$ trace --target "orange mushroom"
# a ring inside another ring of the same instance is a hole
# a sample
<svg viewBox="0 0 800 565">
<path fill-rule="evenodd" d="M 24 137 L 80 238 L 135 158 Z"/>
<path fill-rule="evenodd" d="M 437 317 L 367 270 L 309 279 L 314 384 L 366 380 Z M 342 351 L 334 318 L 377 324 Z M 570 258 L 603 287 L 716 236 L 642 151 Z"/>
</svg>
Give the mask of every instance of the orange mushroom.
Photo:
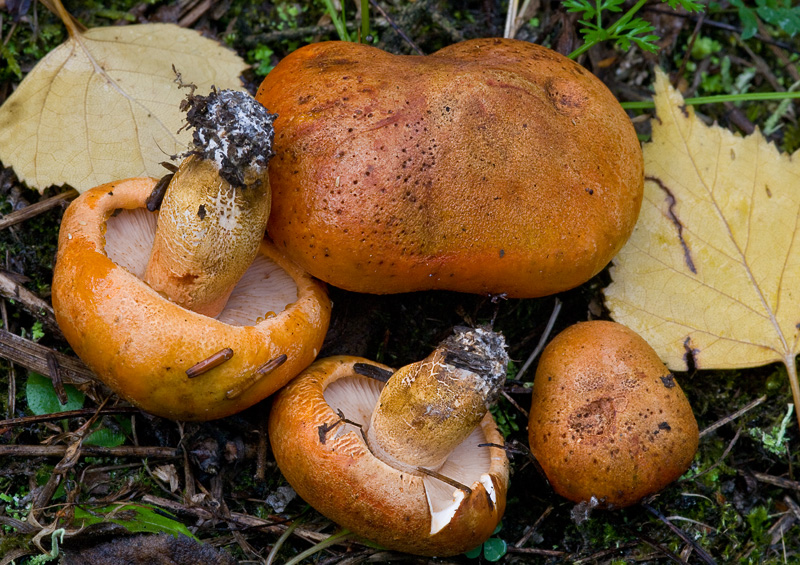
<svg viewBox="0 0 800 565">
<path fill-rule="evenodd" d="M 425 360 L 403 367 L 394 374 L 390 368 L 361 358 L 340 356 L 317 361 L 275 396 L 269 420 L 269 435 L 274 455 L 283 474 L 300 496 L 331 520 L 387 548 L 424 555 L 447 556 L 477 547 L 492 534 L 503 514 L 508 483 L 508 460 L 502 447 L 503 440 L 488 409 L 502 386 L 508 361 L 501 336 L 487 330 L 460 328 Z M 388 383 L 367 375 L 389 374 Z"/>
<path fill-rule="evenodd" d="M 268 172 L 274 196 L 268 231 L 272 240 L 308 272 L 330 284 L 353 291 L 382 294 L 434 289 L 499 294 L 522 298 L 548 295 L 578 286 L 603 269 L 631 234 L 642 202 L 644 176 L 641 147 L 628 116 L 604 84 L 579 64 L 545 47 L 511 39 L 484 38 L 460 42 L 427 56 L 394 55 L 368 45 L 333 41 L 304 46 L 283 59 L 264 79 L 256 98 L 279 115 L 275 122 L 275 156 Z"/>
<path fill-rule="evenodd" d="M 270 145 L 261 128 L 251 128 L 256 155 L 236 149 L 241 140 L 236 136 L 214 140 L 227 151 L 218 159 L 194 153 L 182 165 L 169 186 L 161 213 L 147 211 L 146 204 L 157 185 L 156 179 L 142 178 L 109 183 L 86 192 L 71 204 L 62 220 L 52 293 L 57 322 L 78 356 L 117 394 L 150 413 L 178 420 L 207 420 L 233 414 L 270 395 L 312 362 L 321 347 L 330 317 L 330 303 L 323 285 L 310 277 L 263 238 L 269 197 L 265 168 Z M 167 265 L 164 276 L 149 277 L 154 264 Z M 233 134 L 243 129 L 228 122 L 221 131 Z M 244 166 L 228 156 L 243 157 L 250 165 Z M 208 146 L 211 132 L 199 134 Z"/>
<path fill-rule="evenodd" d="M 530 447 L 555 491 L 569 500 L 608 508 L 629 506 L 660 490 L 683 474 L 690 465 L 698 446 L 698 428 L 689 402 L 675 379 L 646 341 L 630 329 L 620 324 L 606 321 L 593 321 L 576 324 L 563 331 L 545 348 L 538 366 L 533 387 L 529 427 Z"/>
</svg>

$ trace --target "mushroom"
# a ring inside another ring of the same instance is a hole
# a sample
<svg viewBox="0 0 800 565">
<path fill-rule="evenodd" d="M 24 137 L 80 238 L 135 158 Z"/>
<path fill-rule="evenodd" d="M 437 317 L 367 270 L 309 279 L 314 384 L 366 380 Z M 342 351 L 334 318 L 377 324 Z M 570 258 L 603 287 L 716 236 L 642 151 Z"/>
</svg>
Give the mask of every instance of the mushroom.
<svg viewBox="0 0 800 565">
<path fill-rule="evenodd" d="M 690 465 L 698 446 L 698 427 L 687 399 L 676 380 L 647 342 L 629 328 L 617 323 L 605 321 L 590 321 L 571 326 L 555 337 L 542 354 L 534 380 L 528 433 L 531 450 L 555 491 L 570 500 L 604 508 L 629 506 L 660 490 L 683 474 Z"/>
<path fill-rule="evenodd" d="M 488 409 L 503 385 L 508 358 L 500 335 L 489 330 L 460 328 L 424 360 L 401 368 L 395 374 L 386 366 L 357 357 L 341 356 L 318 360 L 275 396 L 269 420 L 269 435 L 275 458 L 284 476 L 301 497 L 327 517 L 355 533 L 388 548 L 416 554 L 446 556 L 466 551 L 482 543 L 492 534 L 504 512 L 508 478 L 508 461 L 502 446 L 503 440 Z"/>
<path fill-rule="evenodd" d="M 641 206 L 644 177 L 640 143 L 628 116 L 604 84 L 579 64 L 547 48 L 524 41 L 486 37 L 454 44 L 427 56 L 394 55 L 360 43 L 324 42 L 302 47 L 280 61 L 261 84 L 256 98 L 279 115 L 275 122 L 275 156 L 268 171 L 274 196 L 268 231 L 274 242 L 311 274 L 333 285 L 353 291 L 382 294 L 434 289 L 525 297 L 543 296 L 576 287 L 603 269 L 631 234 Z"/>
<path fill-rule="evenodd" d="M 140 178 L 105 184 L 84 193 L 69 206 L 62 221 L 52 293 L 57 322 L 77 355 L 118 395 L 152 414 L 179 420 L 207 420 L 233 414 L 270 395 L 312 362 L 321 347 L 330 317 L 330 304 L 322 284 L 310 277 L 262 237 L 269 208 L 269 187 L 264 168 L 270 151 L 269 132 L 262 128 L 265 110 L 251 107 L 242 94 L 228 95 L 223 92 L 193 99 L 194 117 L 203 114 L 204 128 L 194 135 L 196 143 L 206 144 L 186 158 L 170 183 L 160 212 L 149 212 L 145 206 L 159 184 L 156 179 Z M 226 119 L 232 114 L 245 118 L 244 124 Z M 221 131 L 212 129 L 217 121 Z"/>
</svg>

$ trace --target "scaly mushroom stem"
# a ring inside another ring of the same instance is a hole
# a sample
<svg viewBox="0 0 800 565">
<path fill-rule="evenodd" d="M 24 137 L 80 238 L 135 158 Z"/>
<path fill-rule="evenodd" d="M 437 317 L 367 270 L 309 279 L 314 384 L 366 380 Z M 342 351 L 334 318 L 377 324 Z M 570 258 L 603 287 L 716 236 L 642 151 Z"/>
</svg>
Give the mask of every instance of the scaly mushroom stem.
<svg viewBox="0 0 800 565">
<path fill-rule="evenodd" d="M 386 463 L 400 470 L 415 472 L 420 468 L 435 470 L 439 469 L 453 449 L 463 442 L 478 425 L 498 395 L 504 382 L 508 360 L 502 335 L 483 328 L 472 329 L 459 327 L 452 336 L 443 342 L 432 354 L 422 361 L 401 368 L 391 377 L 382 391 L 367 432 L 367 442 L 373 454 Z"/>
<path fill-rule="evenodd" d="M 180 166 L 170 183 L 160 209 L 156 235 L 144 280 L 152 287 L 183 307 L 213 317 L 221 312 L 234 286 L 252 262 L 262 239 L 269 214 L 271 196 L 267 171 L 274 133 L 272 127 L 273 115 L 246 93 L 235 91 L 214 91 L 207 97 L 189 96 L 187 122 L 194 127 L 194 148 Z"/>
</svg>

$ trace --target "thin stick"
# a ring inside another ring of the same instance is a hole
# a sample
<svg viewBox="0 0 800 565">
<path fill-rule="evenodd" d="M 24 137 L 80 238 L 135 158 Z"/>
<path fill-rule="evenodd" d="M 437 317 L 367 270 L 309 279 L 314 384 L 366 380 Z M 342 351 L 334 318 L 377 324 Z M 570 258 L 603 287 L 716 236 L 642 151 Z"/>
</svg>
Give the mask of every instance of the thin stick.
<svg viewBox="0 0 800 565">
<path fill-rule="evenodd" d="M 663 523 L 685 543 L 689 544 L 694 550 L 699 558 L 708 565 L 716 565 L 716 561 L 693 539 L 682 530 L 673 524 L 662 514 L 657 510 L 643 501 L 640 505 Z"/>
<path fill-rule="evenodd" d="M 237 398 L 274 370 L 283 364 L 289 358 L 284 353 L 268 361 L 259 367 L 253 374 L 237 383 L 229 390 L 226 393 L 226 398 L 232 400 Z"/>
<path fill-rule="evenodd" d="M 544 348 L 551 333 L 561 309 L 563 303 L 556 297 L 552 313 L 536 347 L 516 376 L 516 380 L 521 380 L 522 376 L 528 369 L 536 358 Z"/>
<path fill-rule="evenodd" d="M 471 488 L 456 480 L 441 474 L 435 471 L 417 466 L 416 470 L 424 474 L 441 481 L 457 489 L 464 491 L 468 496 L 472 494 Z"/>
<path fill-rule="evenodd" d="M 8 214 L 0 218 L 0 230 L 4 229 L 22 222 L 60 205 L 65 201 L 73 199 L 79 195 L 78 191 L 73 188 L 65 192 L 27 206 L 21 209 Z"/>
<path fill-rule="evenodd" d="M 504 390 L 502 390 L 501 393 L 505 399 L 511 403 L 515 408 L 523 414 L 526 419 L 529 418 L 529 413 L 523 408 Z"/>
<path fill-rule="evenodd" d="M 47 356 L 53 354 L 58 361 L 59 371 L 63 381 L 81 385 L 90 384 L 101 385 L 93 373 L 77 358 L 56 352 L 51 349 L 11 333 L 5 330 L 0 329 L 0 357 L 16 363 L 21 366 L 44 375 L 49 375 Z"/>
<path fill-rule="evenodd" d="M 377 10 L 379 11 L 396 33 L 401 36 L 402 39 L 407 42 L 418 55 L 426 55 L 416 44 L 392 19 L 375 0 L 370 0 L 370 4 Z"/>
<path fill-rule="evenodd" d="M 707 427 L 700 432 L 699 436 L 703 437 L 707 435 L 726 424 L 734 420 L 762 403 L 766 400 L 767 396 L 764 395 L 749 403 L 739 410 L 721 419 Z"/>
<path fill-rule="evenodd" d="M 109 447 L 91 446 L 80 446 L 80 456 L 130 457 L 143 458 L 175 458 L 180 456 L 180 450 L 175 448 L 130 446 Z M 66 445 L 52 445 L 48 446 L 36 445 L 0 445 L 0 456 L 43 457 L 63 457 L 71 447 Z"/>
<path fill-rule="evenodd" d="M 523 535 L 513 546 L 520 549 L 530 538 L 539 526 L 549 514 L 553 511 L 554 507 L 553 505 L 549 505 L 545 510 L 539 517 L 531 526 L 526 529 Z"/>
<path fill-rule="evenodd" d="M 786 489 L 790 489 L 800 491 L 800 481 L 795 481 L 755 471 L 751 473 L 756 480 Z"/>
<path fill-rule="evenodd" d="M 202 375 L 222 364 L 233 357 L 234 352 L 231 348 L 227 347 L 219 351 L 218 351 L 207 358 L 197 363 L 185 371 L 188 378 L 192 379 Z"/>
<path fill-rule="evenodd" d="M 63 336 L 56 322 L 54 312 L 51 305 L 23 286 L 15 281 L 4 271 L 0 269 L 0 295 L 6 298 L 19 303 L 31 314 L 43 323 L 47 328 L 58 336 Z"/>
<path fill-rule="evenodd" d="M 4 420 L 0 420 L 0 429 L 8 427 L 25 426 L 52 421 L 74 418 L 81 418 L 90 417 L 98 411 L 94 409 L 79 409 L 74 410 L 38 415 L 27 416 L 16 418 L 12 418 Z M 139 409 L 132 407 L 120 407 L 116 408 L 105 408 L 99 412 L 102 415 L 127 414 L 139 414 Z"/>
<path fill-rule="evenodd" d="M 14 363 L 9 363 L 8 380 L 8 390 L 7 413 L 7 417 L 13 417 L 16 411 L 16 371 Z M 8 329 L 9 325 L 6 304 L 6 300 L 0 300 L 0 313 L 2 316 L 3 327 Z"/>
</svg>

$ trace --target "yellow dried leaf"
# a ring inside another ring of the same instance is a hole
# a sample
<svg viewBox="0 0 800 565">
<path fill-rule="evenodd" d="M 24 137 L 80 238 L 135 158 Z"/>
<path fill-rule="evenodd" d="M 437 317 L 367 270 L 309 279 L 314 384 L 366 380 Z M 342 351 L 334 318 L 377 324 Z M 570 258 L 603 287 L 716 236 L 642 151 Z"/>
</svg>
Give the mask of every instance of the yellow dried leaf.
<svg viewBox="0 0 800 565">
<path fill-rule="evenodd" d="M 672 370 L 686 370 L 690 361 L 698 368 L 731 369 L 783 362 L 788 369 L 796 406 L 800 401 L 795 364 L 800 338 L 800 155 L 782 154 L 758 132 L 744 138 L 718 126 L 705 126 L 669 83 L 663 72 L 656 79 L 656 111 L 651 142 L 644 145 L 646 183 L 642 211 L 632 237 L 612 263 L 612 283 L 604 292 L 612 317 L 643 335 Z"/>
<path fill-rule="evenodd" d="M 207 92 L 211 87 L 241 89 L 240 75 L 246 65 L 234 52 L 194 31 L 169 24 L 147 24 L 89 29 L 83 34 L 71 29 L 71 37 L 41 60 L 0 108 L 0 161 L 13 168 L 22 181 L 41 190 L 51 185 L 69 184 L 81 191 L 106 182 L 136 176 L 161 176 L 166 172 L 159 164 L 173 154 L 185 151 L 191 139 L 190 132 L 177 133 L 186 118 L 178 107 L 187 92 L 176 85 L 173 65 L 181 74 L 184 82 L 197 85 L 199 94 Z"/>
</svg>

